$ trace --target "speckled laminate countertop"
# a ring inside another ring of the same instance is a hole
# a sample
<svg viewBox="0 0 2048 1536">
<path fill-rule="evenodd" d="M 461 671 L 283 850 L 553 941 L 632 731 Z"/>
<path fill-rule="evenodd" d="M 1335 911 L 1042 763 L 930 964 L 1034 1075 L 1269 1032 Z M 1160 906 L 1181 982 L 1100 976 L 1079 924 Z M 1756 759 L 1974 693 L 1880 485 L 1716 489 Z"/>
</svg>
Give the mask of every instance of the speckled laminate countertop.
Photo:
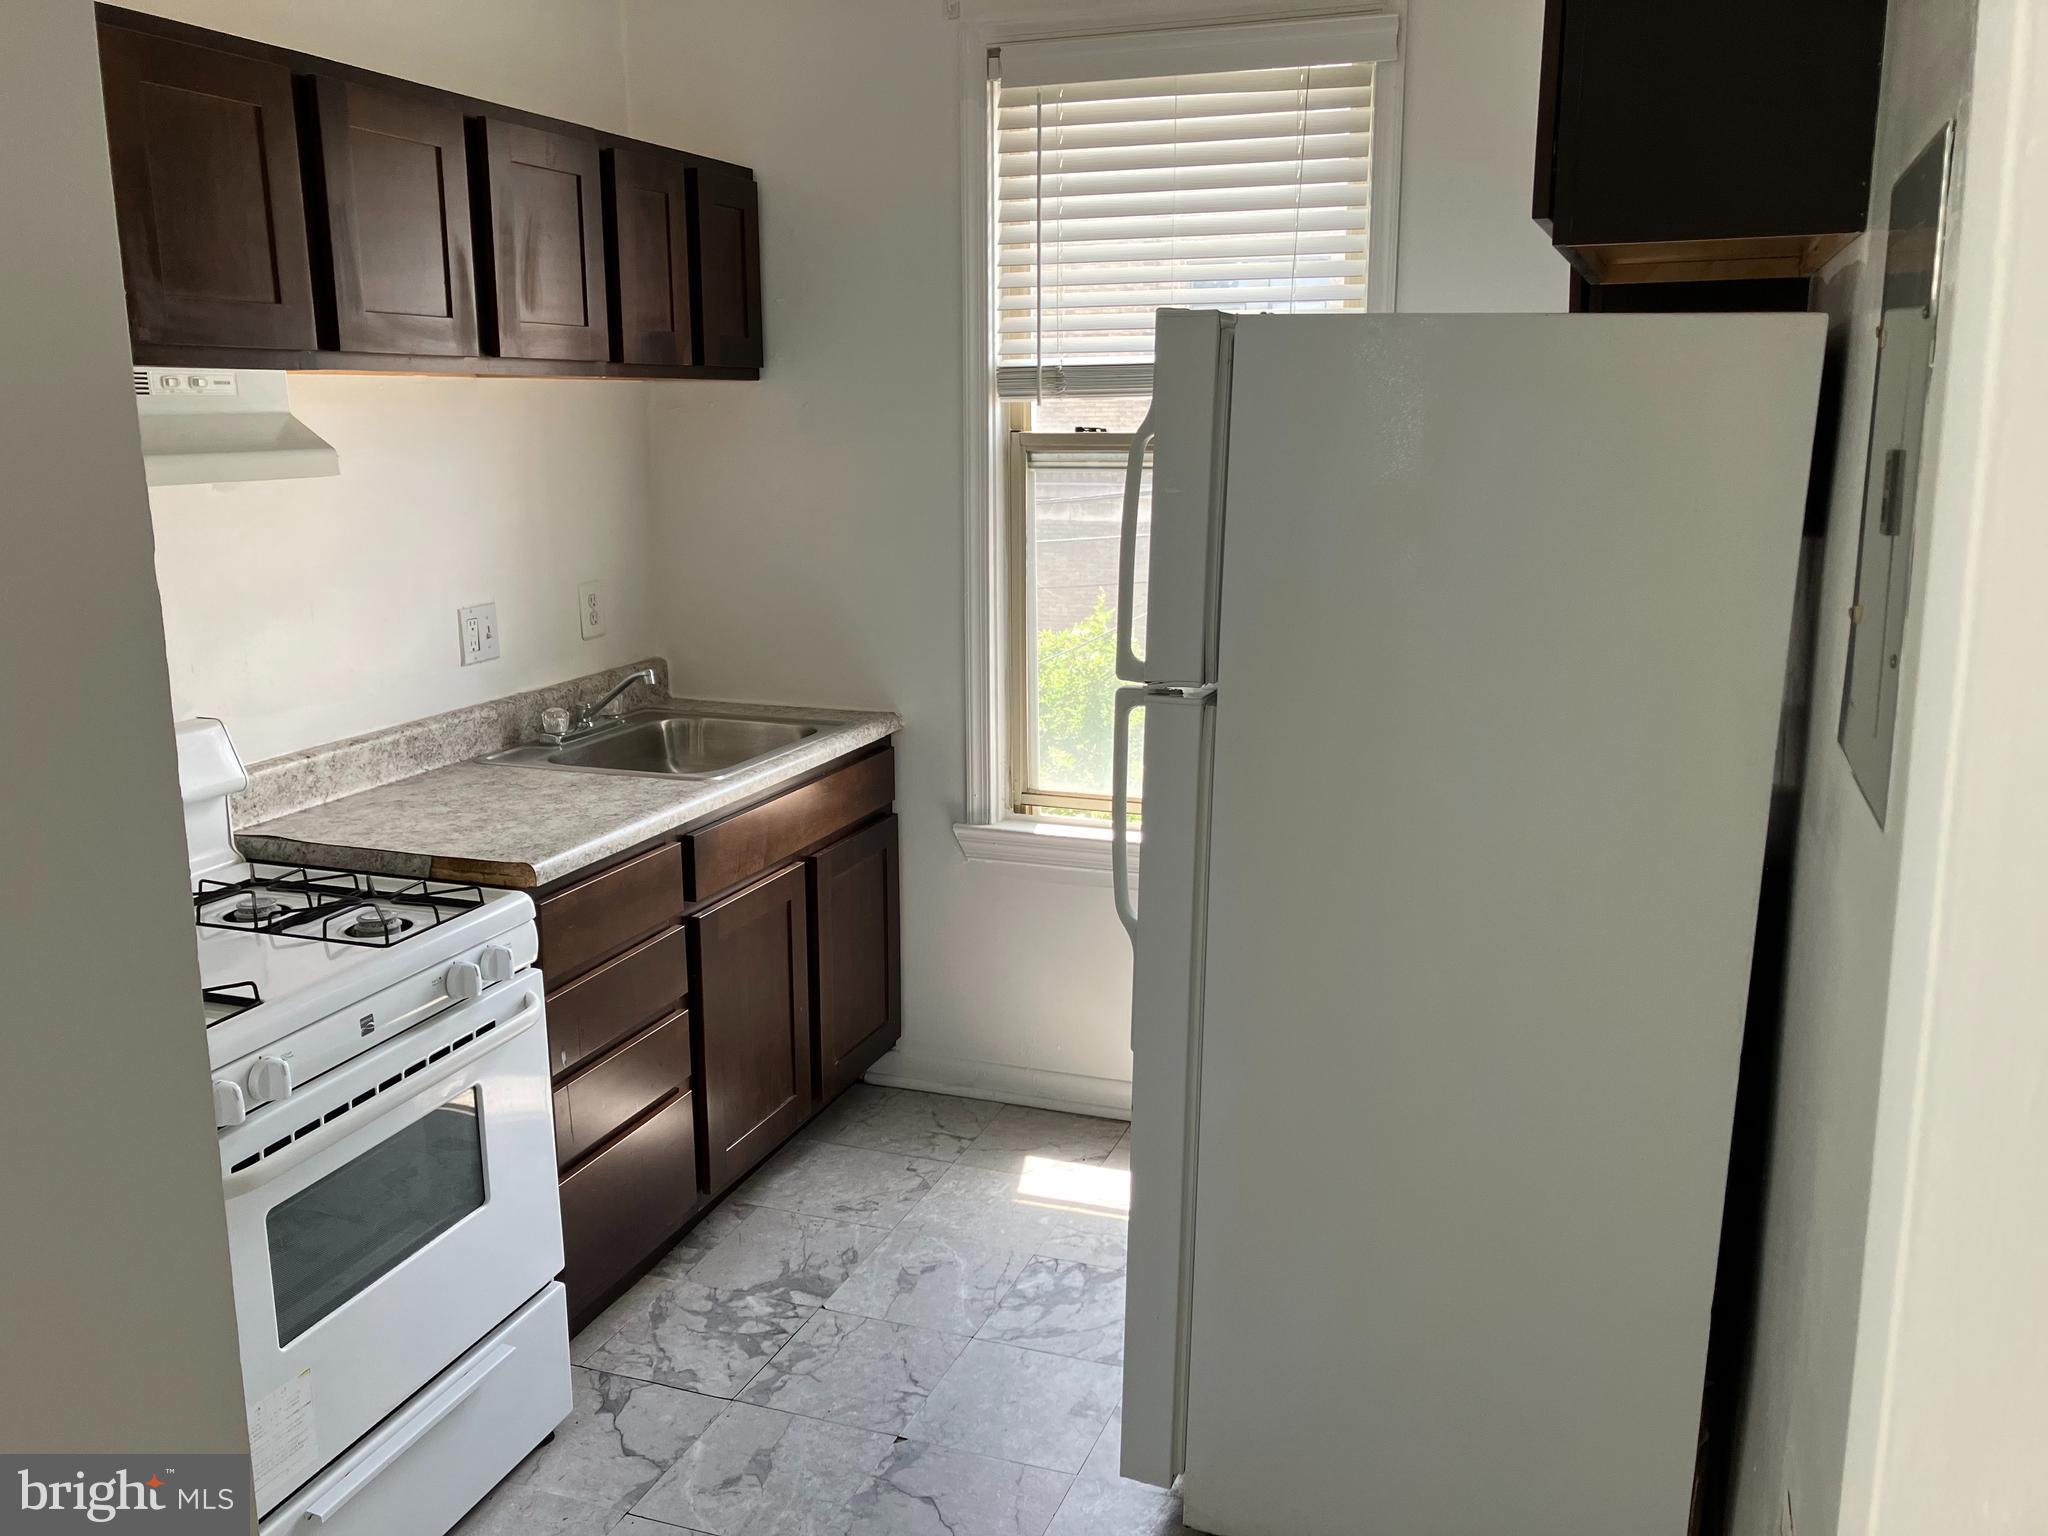
<svg viewBox="0 0 2048 1536">
<path fill-rule="evenodd" d="M 546 884 L 650 839 L 790 783 L 901 729 L 897 714 L 677 699 L 672 706 L 766 719 L 797 718 L 832 722 L 832 726 L 771 761 L 721 780 L 672 779 L 461 761 L 237 830 L 237 843 L 249 859 L 343 867 L 381 873 L 531 887 Z"/>
</svg>

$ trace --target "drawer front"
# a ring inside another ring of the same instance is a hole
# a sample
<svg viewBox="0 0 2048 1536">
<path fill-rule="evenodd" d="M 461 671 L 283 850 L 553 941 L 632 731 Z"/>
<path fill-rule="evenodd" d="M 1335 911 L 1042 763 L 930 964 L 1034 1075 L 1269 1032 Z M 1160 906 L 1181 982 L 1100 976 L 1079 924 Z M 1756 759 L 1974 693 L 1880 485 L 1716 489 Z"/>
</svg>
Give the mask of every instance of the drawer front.
<svg viewBox="0 0 2048 1536">
<path fill-rule="evenodd" d="M 586 1321 L 611 1288 L 684 1224 L 698 1202 L 693 1095 L 683 1093 L 560 1182 L 567 1286 L 572 1328 Z"/>
<path fill-rule="evenodd" d="M 681 1010 L 579 1070 L 555 1092 L 557 1146 L 560 1165 L 565 1168 L 668 1096 L 684 1093 L 689 1086 L 690 1066 L 689 1014 Z"/>
<path fill-rule="evenodd" d="M 539 902 L 540 966 L 551 987 L 558 987 L 678 920 L 682 908 L 681 850 L 669 843 Z"/>
<path fill-rule="evenodd" d="M 683 929 L 676 925 L 547 995 L 552 1072 L 557 1077 L 674 1010 L 687 994 L 687 940 Z"/>
<path fill-rule="evenodd" d="M 552 1434 L 573 1408 L 564 1287 L 552 1282 L 263 1521 L 262 1536 L 391 1536 L 397 1532 L 448 1531 L 541 1440 Z"/>
<path fill-rule="evenodd" d="M 685 838 L 688 899 L 701 900 L 747 882 L 861 820 L 887 810 L 894 799 L 893 750 L 887 750 L 856 761 L 792 791 L 691 834 Z"/>
</svg>

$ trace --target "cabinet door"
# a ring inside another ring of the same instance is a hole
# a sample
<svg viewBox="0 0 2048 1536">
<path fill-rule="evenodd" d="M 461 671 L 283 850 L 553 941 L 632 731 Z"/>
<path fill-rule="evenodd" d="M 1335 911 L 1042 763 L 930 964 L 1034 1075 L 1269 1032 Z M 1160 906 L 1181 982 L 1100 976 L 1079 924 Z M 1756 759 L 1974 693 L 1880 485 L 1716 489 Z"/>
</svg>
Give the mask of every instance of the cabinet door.
<svg viewBox="0 0 2048 1536">
<path fill-rule="evenodd" d="M 102 23 L 99 34 L 113 183 L 132 337 L 136 343 L 312 350 L 317 339 L 292 85 L 286 66 Z"/>
<path fill-rule="evenodd" d="M 697 943 L 697 1004 L 701 1017 L 701 1096 L 704 1102 L 710 1192 L 714 1195 L 733 1184 L 800 1125 L 811 1100 L 808 934 L 805 867 L 794 865 L 703 910 L 692 921 Z"/>
<path fill-rule="evenodd" d="M 816 1047 L 814 1068 L 820 1099 L 829 1099 L 855 1080 L 900 1038 L 897 842 L 897 819 L 893 814 L 872 827 L 843 838 L 809 859 L 810 890 L 814 927 L 813 1009 Z"/>
<path fill-rule="evenodd" d="M 464 119 L 457 105 L 323 76 L 315 81 L 327 222 L 327 252 L 332 266 L 338 347 L 351 351 L 468 356 L 479 348 Z"/>
<path fill-rule="evenodd" d="M 698 288 L 697 323 L 701 363 L 711 366 L 759 367 L 764 360 L 759 269 L 758 196 L 755 180 L 744 172 L 699 168 L 692 170 L 694 251 Z"/>
<path fill-rule="evenodd" d="M 602 246 L 599 151 L 593 139 L 492 119 L 479 123 L 489 214 L 487 226 L 491 252 L 486 268 L 493 282 L 485 319 L 494 323 L 496 355 L 515 358 L 603 361 L 608 355 L 607 293 Z"/>
<path fill-rule="evenodd" d="M 638 148 L 614 147 L 604 151 L 604 182 L 614 360 L 624 363 L 686 365 L 694 363 L 688 223 L 688 165 L 681 157 Z"/>
</svg>

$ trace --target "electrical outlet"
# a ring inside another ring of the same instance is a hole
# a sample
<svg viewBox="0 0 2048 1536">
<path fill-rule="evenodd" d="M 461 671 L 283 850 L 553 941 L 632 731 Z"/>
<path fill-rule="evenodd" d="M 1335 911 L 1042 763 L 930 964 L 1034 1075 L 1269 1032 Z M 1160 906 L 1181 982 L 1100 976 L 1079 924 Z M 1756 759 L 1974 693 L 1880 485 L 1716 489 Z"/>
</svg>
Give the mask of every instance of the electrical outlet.
<svg viewBox="0 0 2048 1536">
<path fill-rule="evenodd" d="M 593 580 L 580 583 L 578 591 L 579 622 L 581 636 L 585 641 L 605 635 L 608 604 L 602 584 Z"/>
<path fill-rule="evenodd" d="M 495 602 L 458 609 L 461 664 L 465 666 L 499 658 L 500 650 L 498 624 Z"/>
</svg>

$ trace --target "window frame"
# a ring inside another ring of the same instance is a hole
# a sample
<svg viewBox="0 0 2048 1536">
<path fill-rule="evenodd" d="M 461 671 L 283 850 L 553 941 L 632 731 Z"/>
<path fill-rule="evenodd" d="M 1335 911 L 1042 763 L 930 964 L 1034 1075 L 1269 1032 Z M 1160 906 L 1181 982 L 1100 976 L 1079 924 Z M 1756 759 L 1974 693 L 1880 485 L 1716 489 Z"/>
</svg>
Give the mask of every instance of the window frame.
<svg viewBox="0 0 2048 1536">
<path fill-rule="evenodd" d="M 1007 672 L 1005 738 L 1006 777 L 1004 802 L 1009 815 L 1040 820 L 1059 817 L 1061 812 L 1108 816 L 1112 803 L 1109 794 L 1056 790 L 1034 786 L 1036 769 L 1035 650 L 1030 598 L 1032 509 L 1027 488 L 1032 453 L 1076 452 L 1127 461 L 1134 432 L 1047 432 L 1031 430 L 1029 401 L 1004 401 L 999 404 L 1006 430 L 1005 487 L 1002 502 L 1007 582 L 1006 624 Z M 1141 796 L 1128 798 L 1134 825 L 1141 815 Z"/>
<path fill-rule="evenodd" d="M 969 408 L 964 414 L 966 778 L 962 820 L 953 829 L 964 856 L 1045 870 L 1054 878 L 1104 884 L 1109 880 L 1108 829 L 1046 815 L 1017 815 L 1011 795 L 1015 702 L 1022 697 L 1011 629 L 1018 577 L 1009 489 L 1010 407 L 996 392 L 995 254 L 989 232 L 993 212 L 996 96 L 988 54 L 1004 44 L 1229 25 L 1245 20 L 1244 0 L 1184 0 L 1169 13 L 1135 0 L 1070 8 L 1065 17 L 1049 17 L 1043 4 L 1030 11 L 1019 0 L 987 0 L 982 18 L 962 24 L 958 36 L 964 315 L 963 382 Z M 1394 59 L 1378 62 L 1374 78 L 1367 312 L 1393 312 L 1396 302 L 1405 36 L 1399 36 Z M 1405 6 L 1362 6 L 1350 14 L 1391 17 L 1405 34 Z M 1133 825 L 1132 871 L 1136 879 L 1143 833 Z"/>
</svg>

